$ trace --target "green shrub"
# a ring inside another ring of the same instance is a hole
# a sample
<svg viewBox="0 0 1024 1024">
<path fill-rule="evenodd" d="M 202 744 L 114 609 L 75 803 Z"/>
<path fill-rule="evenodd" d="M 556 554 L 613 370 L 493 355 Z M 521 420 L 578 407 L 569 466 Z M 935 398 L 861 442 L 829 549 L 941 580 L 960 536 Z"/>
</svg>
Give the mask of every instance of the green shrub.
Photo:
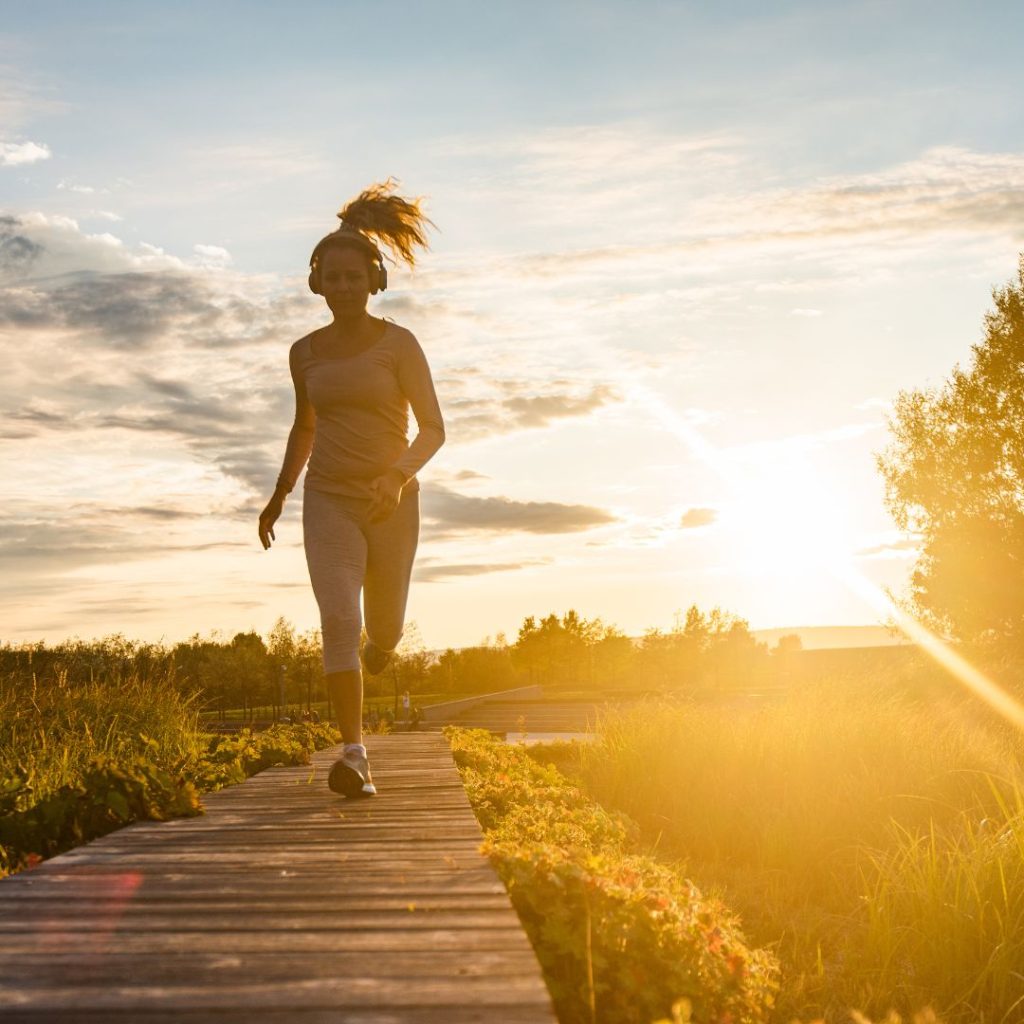
<svg viewBox="0 0 1024 1024">
<path fill-rule="evenodd" d="M 672 1012 L 673 1004 L 683 997 L 689 1001 L 694 1021 L 725 1024 L 759 1024 L 768 1020 L 777 987 L 777 964 L 770 952 L 748 949 L 735 917 L 718 901 L 705 898 L 690 881 L 635 849 L 636 827 L 622 815 L 609 813 L 582 795 L 552 766 L 541 765 L 522 748 L 506 745 L 479 731 L 446 730 L 470 798 L 486 831 L 485 849 L 502 878 L 536 950 L 562 1024 L 648 1021 Z"/>
<path fill-rule="evenodd" d="M 76 783 L 66 784 L 21 811 L 12 809 L 21 796 L 26 776 L 0 784 L 0 876 L 27 866 L 109 832 L 138 819 L 162 820 L 201 813 L 199 797 L 194 785 L 181 776 L 169 772 L 142 755 L 119 763 L 99 754 Z"/>
<path fill-rule="evenodd" d="M 272 765 L 307 764 L 312 751 L 336 744 L 341 736 L 329 725 L 304 723 L 274 726 L 259 734 L 246 729 L 235 735 L 211 736 L 201 755 L 182 757 L 177 747 L 168 753 L 153 737 L 137 737 L 145 752 L 116 758 L 105 754 L 96 754 L 76 779 L 41 795 L 34 790 L 31 771 L 20 767 L 0 781 L 0 878 L 137 820 L 160 820 L 203 813 L 199 795 L 240 781 Z"/>
</svg>

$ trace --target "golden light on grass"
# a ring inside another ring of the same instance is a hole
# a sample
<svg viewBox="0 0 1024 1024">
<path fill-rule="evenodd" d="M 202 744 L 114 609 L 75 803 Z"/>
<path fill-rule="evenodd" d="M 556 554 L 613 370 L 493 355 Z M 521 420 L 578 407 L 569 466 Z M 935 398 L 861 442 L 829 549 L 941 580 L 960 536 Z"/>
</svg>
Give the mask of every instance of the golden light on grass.
<svg viewBox="0 0 1024 1024">
<path fill-rule="evenodd" d="M 629 393 L 728 485 L 737 508 L 750 508 L 733 525 L 744 539 L 736 551 L 754 567 L 779 570 L 778 581 L 784 580 L 783 569 L 791 575 L 813 570 L 833 576 L 877 612 L 892 619 L 904 634 L 967 689 L 1024 732 L 1024 706 L 961 655 L 951 645 L 897 606 L 890 596 L 855 566 L 842 505 L 791 465 L 769 467 L 753 479 L 741 472 L 713 445 L 651 389 L 636 382 Z"/>
</svg>

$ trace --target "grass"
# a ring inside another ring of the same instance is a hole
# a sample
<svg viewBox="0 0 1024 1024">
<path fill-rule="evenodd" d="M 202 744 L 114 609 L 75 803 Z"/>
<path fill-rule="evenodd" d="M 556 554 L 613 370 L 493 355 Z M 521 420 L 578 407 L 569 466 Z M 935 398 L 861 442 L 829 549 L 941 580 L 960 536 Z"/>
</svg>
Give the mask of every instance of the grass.
<svg viewBox="0 0 1024 1024">
<path fill-rule="evenodd" d="M 128 672 L 105 679 L 72 682 L 64 672 L 43 683 L 11 675 L 0 680 L 0 878 L 141 818 L 159 820 L 202 812 L 200 793 L 238 782 L 272 764 L 308 764 L 310 752 L 337 743 L 341 737 L 330 725 L 280 724 L 258 733 L 245 729 L 229 736 L 211 736 L 201 731 L 195 697 L 181 693 L 172 673 L 161 670 L 152 673 Z"/>
<path fill-rule="evenodd" d="M 94 758 L 101 754 L 120 761 L 143 755 L 152 747 L 145 738 L 155 741 L 167 764 L 197 759 L 203 748 L 196 698 L 181 693 L 171 674 L 165 672 L 143 675 L 136 672 L 116 675 L 108 681 L 70 682 L 67 673 L 58 673 L 52 682 L 40 683 L 19 673 L 0 678 L 0 780 L 26 773 L 33 799 L 39 799 L 77 781 Z"/>
<path fill-rule="evenodd" d="M 905 1015 L 932 1003 L 949 1023 L 1007 1024 L 1024 1018 L 1024 822 L 1020 796 L 1023 773 L 1019 738 L 965 701 L 923 703 L 880 692 L 845 695 L 820 687 L 758 712 L 678 704 L 652 704 L 603 719 L 597 743 L 579 747 L 574 771 L 588 794 L 637 821 L 646 840 L 663 858 L 680 861 L 697 884 L 711 887 L 739 912 L 751 941 L 775 949 L 783 965 L 779 1018 L 849 1020 L 849 1006 L 882 1017 L 893 1007 Z"/>
</svg>

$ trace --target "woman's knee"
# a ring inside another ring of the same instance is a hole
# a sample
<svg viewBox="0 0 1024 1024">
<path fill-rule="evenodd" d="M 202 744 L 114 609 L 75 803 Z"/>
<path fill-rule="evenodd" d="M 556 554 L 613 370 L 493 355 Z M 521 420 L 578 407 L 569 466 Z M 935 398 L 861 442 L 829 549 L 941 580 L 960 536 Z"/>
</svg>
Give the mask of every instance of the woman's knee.
<svg viewBox="0 0 1024 1024">
<path fill-rule="evenodd" d="M 360 666 L 359 653 L 359 645 L 362 623 L 358 616 L 325 615 L 322 619 L 322 638 L 324 671 L 328 674 L 335 672 L 358 670 Z"/>
</svg>

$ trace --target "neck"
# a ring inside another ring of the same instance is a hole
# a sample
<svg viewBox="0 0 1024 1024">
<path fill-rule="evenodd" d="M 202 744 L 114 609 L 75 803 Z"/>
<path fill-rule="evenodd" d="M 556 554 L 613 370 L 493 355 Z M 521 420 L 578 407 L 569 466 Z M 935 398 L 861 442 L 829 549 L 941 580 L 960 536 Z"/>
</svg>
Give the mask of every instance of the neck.
<svg viewBox="0 0 1024 1024">
<path fill-rule="evenodd" d="M 365 309 L 351 316 L 340 316 L 335 314 L 332 326 L 340 335 L 355 335 L 366 329 L 373 319 Z"/>
</svg>

